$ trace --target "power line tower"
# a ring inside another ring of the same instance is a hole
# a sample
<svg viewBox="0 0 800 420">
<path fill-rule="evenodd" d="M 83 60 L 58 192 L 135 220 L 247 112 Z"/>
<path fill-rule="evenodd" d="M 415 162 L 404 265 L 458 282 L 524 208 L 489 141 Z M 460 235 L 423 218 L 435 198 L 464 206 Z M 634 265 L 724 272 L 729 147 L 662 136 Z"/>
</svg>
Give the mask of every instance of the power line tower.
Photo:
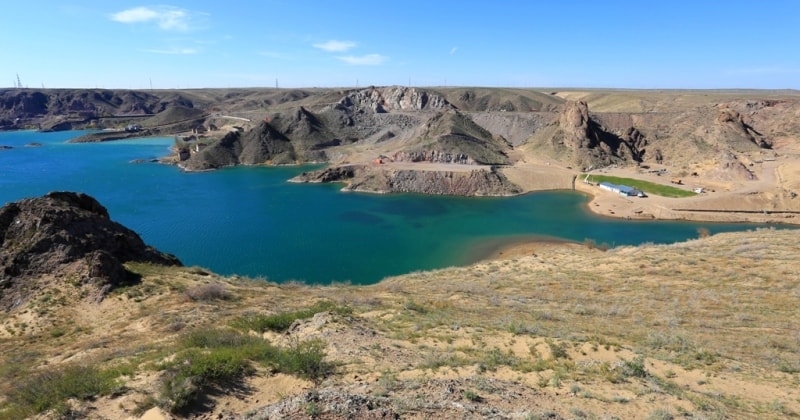
<svg viewBox="0 0 800 420">
<path fill-rule="evenodd" d="M 17 72 L 16 77 L 16 87 L 21 89 L 22 88 L 23 88 L 20 78 L 19 74 Z"/>
</svg>

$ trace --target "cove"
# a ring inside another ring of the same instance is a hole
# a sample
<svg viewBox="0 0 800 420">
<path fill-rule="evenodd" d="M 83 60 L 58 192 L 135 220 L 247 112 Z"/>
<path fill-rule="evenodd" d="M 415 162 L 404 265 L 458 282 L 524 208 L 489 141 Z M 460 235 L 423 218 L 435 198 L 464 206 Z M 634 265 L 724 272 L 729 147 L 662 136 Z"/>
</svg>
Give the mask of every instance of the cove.
<svg viewBox="0 0 800 420">
<path fill-rule="evenodd" d="M 84 132 L 0 132 L 0 145 L 13 148 L 0 151 L 0 204 L 59 190 L 86 192 L 99 200 L 109 211 L 112 218 L 138 232 L 147 243 L 179 257 L 187 265 L 199 265 L 223 275 L 237 274 L 280 282 L 292 280 L 323 284 L 339 281 L 370 285 L 387 276 L 471 263 L 485 250 L 485 244 L 509 243 L 527 237 L 547 237 L 575 241 L 592 240 L 614 246 L 646 243 L 670 243 L 697 237 L 701 226 L 712 233 L 752 229 L 761 225 L 663 221 L 629 221 L 599 217 L 586 210 L 587 196 L 569 191 L 535 193 L 511 198 L 477 198 L 412 195 L 380 195 L 339 192 L 340 186 L 327 184 L 294 184 L 285 182 L 308 167 L 238 167 L 203 173 L 185 173 L 172 166 L 131 161 L 155 159 L 166 154 L 174 141 L 169 137 L 86 144 L 69 144 L 64 142 Z"/>
</svg>

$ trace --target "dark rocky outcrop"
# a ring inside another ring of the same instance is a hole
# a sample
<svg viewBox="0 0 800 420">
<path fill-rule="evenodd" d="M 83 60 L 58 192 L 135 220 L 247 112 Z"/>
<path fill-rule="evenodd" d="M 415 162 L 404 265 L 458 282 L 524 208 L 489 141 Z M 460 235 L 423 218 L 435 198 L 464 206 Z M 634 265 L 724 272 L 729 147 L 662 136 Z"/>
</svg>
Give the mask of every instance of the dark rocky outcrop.
<svg viewBox="0 0 800 420">
<path fill-rule="evenodd" d="M 752 127 L 739 112 L 728 108 L 724 108 L 719 111 L 715 121 L 722 132 L 719 136 L 727 141 L 731 146 L 738 147 L 745 149 L 755 146 L 765 149 L 769 149 L 773 146 L 770 141 Z"/>
<path fill-rule="evenodd" d="M 506 152 L 511 146 L 501 138 L 496 137 L 490 132 L 477 124 L 467 115 L 457 111 L 446 111 L 438 114 L 425 123 L 416 142 L 412 141 L 405 147 L 394 155 L 395 161 L 400 161 L 444 163 L 457 163 L 497 165 L 504 165 L 509 163 Z"/>
<path fill-rule="evenodd" d="M 194 154 L 187 160 L 180 164 L 184 169 L 194 171 L 215 169 L 228 166 L 243 165 L 253 165 L 269 163 L 276 164 L 291 164 L 296 163 L 297 157 L 293 146 L 288 138 L 266 121 L 262 121 L 256 128 L 245 133 L 238 132 L 230 132 L 220 139 Z"/>
<path fill-rule="evenodd" d="M 624 138 L 618 136 L 606 130 L 590 116 L 587 103 L 582 101 L 568 101 L 564 106 L 550 133 L 548 140 L 552 152 L 557 156 L 573 163 L 580 167 L 605 166 L 625 160 L 634 161 L 640 161 L 645 151 L 636 147 L 646 145 L 643 136 L 635 129 L 629 129 Z"/>
<path fill-rule="evenodd" d="M 505 88 L 501 89 L 481 88 L 459 88 L 447 89 L 443 93 L 448 101 L 461 111 L 494 112 L 556 112 L 563 101 L 559 98 L 542 92 L 526 89 Z"/>
<path fill-rule="evenodd" d="M 67 278 L 81 284 L 92 284 L 102 295 L 109 290 L 128 281 L 130 277 L 122 263 L 133 261 L 147 262 L 165 265 L 180 265 L 180 261 L 174 256 L 162 253 L 146 245 L 135 232 L 111 220 L 107 211 L 97 200 L 85 194 L 68 192 L 53 192 L 39 198 L 30 198 L 7 204 L 0 209 L 0 306 L 0 310 L 8 310 L 22 303 L 36 290 L 46 286 L 39 283 L 43 277 Z"/>
</svg>

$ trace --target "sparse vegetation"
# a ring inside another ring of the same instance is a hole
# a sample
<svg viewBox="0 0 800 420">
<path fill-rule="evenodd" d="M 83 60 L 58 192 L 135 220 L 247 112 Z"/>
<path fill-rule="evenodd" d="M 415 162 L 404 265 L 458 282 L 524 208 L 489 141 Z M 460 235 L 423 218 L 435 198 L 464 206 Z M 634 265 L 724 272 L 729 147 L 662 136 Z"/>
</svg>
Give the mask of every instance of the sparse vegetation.
<svg viewBox="0 0 800 420">
<path fill-rule="evenodd" d="M 293 374 L 316 382 L 333 372 L 333 365 L 325 361 L 325 344 L 320 340 L 296 341 L 286 348 L 277 347 L 263 339 L 231 330 L 213 329 L 195 331 L 185 335 L 180 342 L 182 349 L 171 362 L 161 365 L 161 369 L 166 372 L 162 388 L 162 398 L 161 405 L 173 412 L 184 412 L 203 394 L 209 390 L 226 385 L 232 385 L 242 380 L 246 376 L 255 373 L 254 362 L 275 372 Z"/>
<path fill-rule="evenodd" d="M 209 301 L 230 299 L 232 297 L 223 284 L 219 283 L 209 283 L 196 286 L 189 289 L 185 292 L 187 297 L 195 301 Z"/>
<path fill-rule="evenodd" d="M 284 312 L 272 315 L 260 314 L 247 314 L 230 321 L 232 327 L 245 331 L 263 332 L 267 331 L 284 332 L 296 321 L 310 318 L 318 313 L 325 312 L 332 312 L 341 315 L 346 315 L 352 313 L 352 309 L 345 306 L 341 306 L 329 301 L 320 301 L 306 309 L 296 311 Z"/>
<path fill-rule="evenodd" d="M 128 369 L 121 368 L 107 369 L 100 369 L 93 366 L 74 365 L 51 369 L 47 369 L 33 374 L 17 383 L 8 395 L 8 399 L 0 414 L 0 418 L 23 418 L 52 410 L 53 415 L 57 417 L 66 416 L 70 409 L 67 400 L 71 398 L 83 400 L 114 393 L 120 391 L 122 386 L 118 378 L 123 375 L 133 373 Z"/>
<path fill-rule="evenodd" d="M 7 399 L 0 404 L 0 419 L 23 418 L 36 411 L 20 402 L 18 387 L 39 372 L 57 371 L 69 365 L 61 360 L 90 361 L 95 372 L 113 372 L 121 366 L 136 377 L 114 373 L 109 387 L 89 390 L 89 397 L 59 396 L 49 410 L 71 416 L 87 412 L 87 407 L 125 406 L 106 416 L 123 418 L 155 406 L 181 413 L 226 402 L 260 381 L 296 381 L 323 393 L 346 386 L 368 389 L 375 407 L 391 407 L 396 413 L 423 413 L 433 416 L 452 403 L 506 413 L 538 394 L 572 394 L 575 398 L 555 398 L 547 413 L 532 410 L 530 418 L 551 414 L 573 418 L 600 412 L 622 417 L 634 412 L 641 418 L 787 417 L 799 412 L 797 388 L 798 354 L 794 313 L 799 299 L 795 232 L 765 229 L 746 233 L 720 234 L 680 244 L 614 248 L 602 253 L 578 246 L 537 250 L 537 256 L 406 275 L 371 286 L 334 285 L 330 286 L 278 285 L 269 282 L 217 278 L 188 269 L 142 266 L 142 282 L 120 289 L 105 302 L 103 312 L 91 305 L 81 318 L 69 311 L 76 305 L 90 305 L 64 289 L 34 298 L 30 310 L 1 315 L 0 392 Z M 218 281 L 233 298 L 206 301 L 187 299 L 187 291 Z M 299 413 L 329 414 L 334 406 L 323 400 L 301 401 Z M 767 400 L 742 391 L 757 375 L 760 386 L 774 393 Z M 297 395 L 297 388 L 280 388 L 272 399 L 258 395 L 262 405 Z M 299 328 L 286 329 L 300 319 Z M 119 392 L 125 399 L 110 399 Z"/>
</svg>

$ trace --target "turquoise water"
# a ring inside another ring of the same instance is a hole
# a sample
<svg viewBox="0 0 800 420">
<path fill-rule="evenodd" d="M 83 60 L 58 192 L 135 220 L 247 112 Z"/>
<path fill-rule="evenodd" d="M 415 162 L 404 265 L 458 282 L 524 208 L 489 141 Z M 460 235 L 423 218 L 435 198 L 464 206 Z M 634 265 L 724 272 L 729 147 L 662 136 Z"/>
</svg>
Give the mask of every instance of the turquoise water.
<svg viewBox="0 0 800 420">
<path fill-rule="evenodd" d="M 546 192 L 510 198 L 478 198 L 342 193 L 337 185 L 291 184 L 285 181 L 305 169 L 298 167 L 241 167 L 201 173 L 184 173 L 175 167 L 151 163 L 130 163 L 134 160 L 156 158 L 167 154 L 173 139 L 162 138 L 87 144 L 69 144 L 64 142 L 82 132 L 39 133 L 35 132 L 0 132 L 0 145 L 13 146 L 11 150 L 0 150 L 0 204 L 57 190 L 81 191 L 90 194 L 107 207 L 113 219 L 137 231 L 147 243 L 179 257 L 187 265 L 201 265 L 219 273 L 264 277 L 274 281 L 299 280 L 314 283 L 349 281 L 358 284 L 374 283 L 389 275 L 470 263 L 486 251 L 486 244 L 498 244 L 533 237 L 548 237 L 579 241 L 587 239 L 612 245 L 674 242 L 696 237 L 701 226 L 713 232 L 750 229 L 757 225 L 613 220 L 596 216 L 586 210 L 587 196 L 572 192 Z M 43 147 L 23 147 L 32 142 L 42 143 Z"/>
</svg>

